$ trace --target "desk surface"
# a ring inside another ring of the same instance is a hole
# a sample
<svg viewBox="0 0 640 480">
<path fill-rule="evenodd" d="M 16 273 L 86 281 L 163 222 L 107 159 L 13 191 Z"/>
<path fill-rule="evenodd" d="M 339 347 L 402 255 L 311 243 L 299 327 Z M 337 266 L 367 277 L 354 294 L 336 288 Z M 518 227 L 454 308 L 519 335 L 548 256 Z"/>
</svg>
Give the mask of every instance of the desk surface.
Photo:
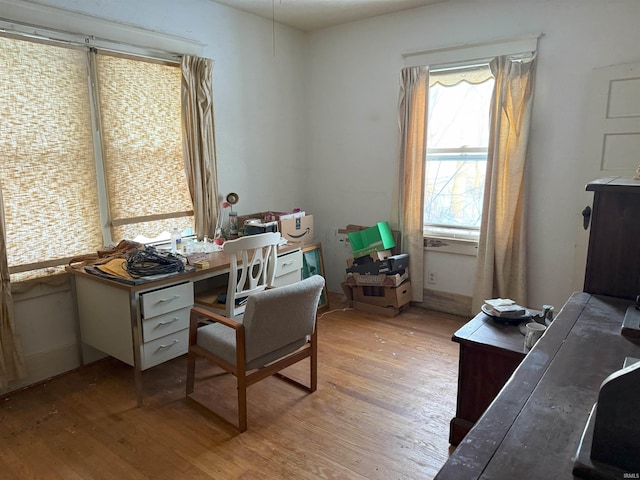
<svg viewBox="0 0 640 480">
<path fill-rule="evenodd" d="M 88 273 L 82 268 L 67 267 L 67 271 L 72 274 L 88 278 L 119 288 L 133 292 L 154 289 L 167 285 L 174 284 L 178 281 L 189 280 L 197 280 L 200 278 L 206 278 L 222 273 L 230 267 L 230 260 L 229 256 L 221 251 L 217 251 L 210 253 L 205 253 L 203 259 L 209 262 L 209 267 L 205 268 L 198 268 L 194 270 L 183 272 L 160 279 L 137 284 L 133 284 L 110 279 L 106 277 Z M 278 254 L 282 254 L 302 248 L 302 244 L 288 244 L 278 248 Z"/>
<path fill-rule="evenodd" d="M 440 479 L 458 479 L 573 478 L 572 471 L 580 439 L 592 407 L 596 401 L 601 383 L 608 375 L 622 368 L 626 356 L 640 357 L 640 346 L 620 334 L 622 322 L 629 301 L 579 292 L 572 295 L 540 341 L 531 350 L 485 414 L 460 444 L 435 478 Z"/>
</svg>

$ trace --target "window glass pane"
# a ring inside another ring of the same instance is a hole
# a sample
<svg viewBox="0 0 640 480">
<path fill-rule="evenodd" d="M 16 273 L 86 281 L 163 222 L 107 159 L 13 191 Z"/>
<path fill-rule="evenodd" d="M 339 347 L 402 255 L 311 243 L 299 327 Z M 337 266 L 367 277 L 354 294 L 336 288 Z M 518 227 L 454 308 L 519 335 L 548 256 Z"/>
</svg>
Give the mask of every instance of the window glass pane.
<svg viewBox="0 0 640 480">
<path fill-rule="evenodd" d="M 98 88 L 103 138 L 103 149 L 109 199 L 111 220 L 118 220 L 188 211 L 193 209 L 188 190 L 182 154 L 181 111 L 181 72 L 180 67 L 104 55 L 97 55 Z M 132 239 L 140 234 L 153 239 L 164 231 L 170 232 L 176 227 L 182 230 L 193 227 L 193 217 L 182 217 L 173 219 L 156 221 L 145 221 L 113 228 L 113 240 Z"/>
<path fill-rule="evenodd" d="M 442 226 L 451 228 L 478 229 L 481 223 L 482 210 L 489 132 L 489 114 L 494 78 L 475 85 L 463 80 L 446 87 L 437 82 L 429 88 L 429 109 L 425 179 L 424 221 L 426 230 L 431 226 Z M 453 75 L 447 72 L 449 78 Z"/>
<path fill-rule="evenodd" d="M 455 156 L 448 160 L 434 161 L 427 161 L 426 170 L 427 183 L 425 187 L 426 193 L 424 202 L 425 222 L 434 225 L 474 228 L 479 228 L 481 223 L 485 174 L 486 168 L 486 153 L 483 160 L 464 160 L 464 156 Z"/>
<path fill-rule="evenodd" d="M 65 258 L 93 252 L 102 248 L 90 116 L 88 98 L 86 55 L 84 51 L 0 37 L 0 63 L 2 70 L 0 77 L 0 179 L 5 202 L 6 241 L 9 266 L 17 266 Z M 32 277 L 34 272 L 11 275 L 13 281 Z"/>
<path fill-rule="evenodd" d="M 449 148 L 478 147 L 487 148 L 489 136 L 489 109 L 495 79 L 491 79 L 480 84 L 472 84 L 462 81 L 452 86 L 443 86 L 437 83 L 429 88 L 429 109 L 427 143 L 429 149 Z"/>
</svg>

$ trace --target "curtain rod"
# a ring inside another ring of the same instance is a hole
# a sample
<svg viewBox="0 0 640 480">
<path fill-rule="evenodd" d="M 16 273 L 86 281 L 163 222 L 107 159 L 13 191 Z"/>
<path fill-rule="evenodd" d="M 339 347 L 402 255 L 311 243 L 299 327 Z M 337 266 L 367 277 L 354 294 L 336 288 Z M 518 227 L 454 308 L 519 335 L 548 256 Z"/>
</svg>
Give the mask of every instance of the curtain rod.
<svg viewBox="0 0 640 480">
<path fill-rule="evenodd" d="M 526 40 L 536 40 L 544 34 L 542 32 L 537 34 L 532 34 L 507 38 L 502 38 L 480 42 L 474 43 L 459 44 L 445 47 L 442 47 L 417 51 L 413 51 L 402 54 L 403 59 L 414 56 L 424 55 L 471 48 L 495 45 Z"/>
<path fill-rule="evenodd" d="M 18 24 L 14 22 L 9 23 L 0 18 L 0 36 L 4 36 L 59 45 L 65 45 L 70 47 L 93 48 L 104 51 L 156 60 L 166 61 L 180 64 L 182 55 L 174 52 L 170 52 L 147 47 L 143 47 L 116 41 L 99 38 L 93 36 L 59 31 L 30 25 Z"/>
</svg>

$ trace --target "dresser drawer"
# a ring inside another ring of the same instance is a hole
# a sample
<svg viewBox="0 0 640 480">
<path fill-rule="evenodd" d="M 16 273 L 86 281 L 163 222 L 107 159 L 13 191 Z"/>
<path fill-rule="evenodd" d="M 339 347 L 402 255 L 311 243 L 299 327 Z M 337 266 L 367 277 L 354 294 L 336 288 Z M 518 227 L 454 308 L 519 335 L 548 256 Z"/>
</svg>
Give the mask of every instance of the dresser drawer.
<svg viewBox="0 0 640 480">
<path fill-rule="evenodd" d="M 292 252 L 291 252 L 278 256 L 275 277 L 277 278 L 292 272 L 299 271 L 302 269 L 302 250 L 297 250 Z"/>
<path fill-rule="evenodd" d="M 143 344 L 142 365 L 142 370 L 149 368 L 184 354 L 188 352 L 188 344 L 189 328 L 164 336 Z"/>
<path fill-rule="evenodd" d="M 141 306 L 143 318 L 147 319 L 193 305 L 193 286 L 192 282 L 187 282 L 182 284 L 169 287 L 142 294 L 141 295 Z"/>
<path fill-rule="evenodd" d="M 189 327 L 189 321 L 191 306 L 170 312 L 147 319 L 142 319 L 143 341 L 148 342 L 155 339 Z"/>
</svg>

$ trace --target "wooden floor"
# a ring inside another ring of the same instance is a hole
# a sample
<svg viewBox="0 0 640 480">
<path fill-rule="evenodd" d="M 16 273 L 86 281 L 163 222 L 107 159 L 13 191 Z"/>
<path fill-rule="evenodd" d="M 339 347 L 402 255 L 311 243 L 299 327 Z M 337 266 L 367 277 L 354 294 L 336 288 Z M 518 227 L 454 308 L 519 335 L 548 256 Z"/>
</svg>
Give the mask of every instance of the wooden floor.
<svg viewBox="0 0 640 480">
<path fill-rule="evenodd" d="M 0 478 L 23 479 L 287 479 L 431 479 L 449 456 L 448 425 L 455 412 L 458 349 L 451 337 L 465 319 L 410 307 L 398 317 L 388 318 L 355 311 L 336 310 L 321 317 L 318 322 L 320 360 L 318 390 L 311 395 L 279 379 L 271 377 L 249 388 L 249 430 L 241 435 L 223 421 L 184 398 L 186 358 L 182 357 L 143 372 L 144 407 L 136 408 L 132 368 L 111 358 L 0 399 Z M 196 393 L 201 400 L 234 417 L 235 392 L 231 378 L 202 362 L 196 367 Z M 286 372 L 302 379 L 309 368 L 306 360 Z"/>
</svg>

